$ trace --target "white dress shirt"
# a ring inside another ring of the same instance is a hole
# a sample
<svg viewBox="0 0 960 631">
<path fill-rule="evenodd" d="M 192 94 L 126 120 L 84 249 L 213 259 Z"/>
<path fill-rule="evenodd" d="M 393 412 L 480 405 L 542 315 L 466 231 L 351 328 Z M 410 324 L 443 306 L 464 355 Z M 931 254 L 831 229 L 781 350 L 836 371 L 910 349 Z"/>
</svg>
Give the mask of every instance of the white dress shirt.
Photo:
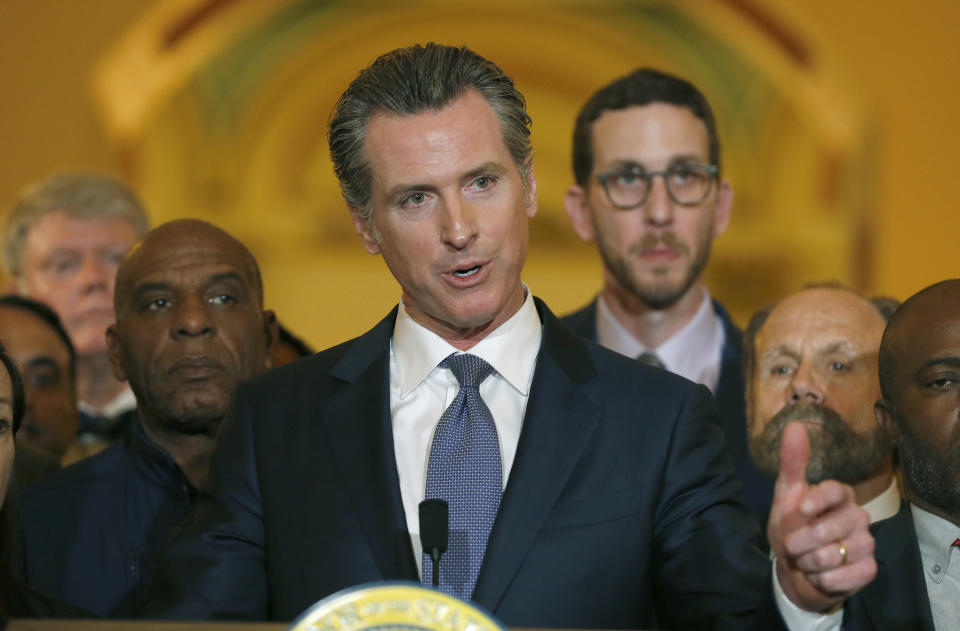
<svg viewBox="0 0 960 631">
<path fill-rule="evenodd" d="M 951 545 L 960 537 L 960 526 L 911 503 L 911 509 L 920 552 L 928 598 L 935 629 L 939 631 L 960 631 L 960 548 Z"/>
<path fill-rule="evenodd" d="M 896 479 L 894 479 L 886 490 L 861 506 L 870 516 L 870 524 L 893 516 L 899 512 L 901 503 L 901 496 L 898 489 Z"/>
<path fill-rule="evenodd" d="M 401 302 L 390 347 L 390 403 L 395 451 L 402 501 L 418 570 L 422 564 L 422 547 L 419 535 L 418 505 L 425 497 L 427 466 L 434 432 L 441 416 L 459 392 L 459 384 L 451 370 L 437 367 L 450 354 L 461 352 L 437 335 L 414 321 L 406 312 Z M 519 311 L 467 352 L 480 357 L 493 366 L 494 371 L 479 387 L 481 396 L 491 412 L 498 434 L 505 487 L 514 460 L 542 335 L 542 326 L 531 295 L 528 289 L 526 299 Z"/>
<path fill-rule="evenodd" d="M 695 315 L 675 334 L 657 348 L 648 348 L 639 341 L 617 320 L 601 294 L 597 299 L 597 340 L 601 345 L 624 355 L 635 358 L 645 352 L 652 352 L 660 359 L 666 369 L 691 381 L 705 385 L 715 394 L 719 380 L 722 352 L 725 336 L 722 320 L 715 312 L 708 292 L 704 288 L 701 303 Z"/>
</svg>

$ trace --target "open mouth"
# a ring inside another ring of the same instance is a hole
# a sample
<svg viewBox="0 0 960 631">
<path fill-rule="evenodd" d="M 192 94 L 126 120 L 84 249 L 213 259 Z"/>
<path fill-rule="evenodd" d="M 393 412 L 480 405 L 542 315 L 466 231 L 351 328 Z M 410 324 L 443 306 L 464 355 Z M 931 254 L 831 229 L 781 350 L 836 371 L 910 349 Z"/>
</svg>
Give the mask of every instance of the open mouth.
<svg viewBox="0 0 960 631">
<path fill-rule="evenodd" d="M 479 271 L 481 267 L 480 264 L 472 267 L 463 269 L 454 270 L 452 273 L 456 276 L 462 278 L 470 277 L 475 274 Z"/>
</svg>

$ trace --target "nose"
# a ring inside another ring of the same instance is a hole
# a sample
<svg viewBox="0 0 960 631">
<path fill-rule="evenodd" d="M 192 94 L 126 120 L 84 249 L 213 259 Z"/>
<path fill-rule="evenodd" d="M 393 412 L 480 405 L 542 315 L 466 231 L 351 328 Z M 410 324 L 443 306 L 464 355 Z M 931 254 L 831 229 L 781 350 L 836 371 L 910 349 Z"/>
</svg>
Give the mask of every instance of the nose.
<svg viewBox="0 0 960 631">
<path fill-rule="evenodd" d="M 189 297 L 184 299 L 176 310 L 176 314 L 171 327 L 171 335 L 174 339 L 191 338 L 203 336 L 213 336 L 216 332 L 215 320 L 211 317 L 208 303 L 200 297 Z"/>
<path fill-rule="evenodd" d="M 97 290 L 105 290 L 109 288 L 115 271 L 112 267 L 108 269 L 96 256 L 85 256 L 82 261 L 81 267 L 79 271 L 78 279 L 85 294 Z"/>
<path fill-rule="evenodd" d="M 444 242 L 448 244 L 453 248 L 459 250 L 466 248 L 475 240 L 478 235 L 475 209 L 471 203 L 458 196 L 454 196 L 445 202 L 445 211 L 443 215 L 443 223 L 441 227 L 441 236 Z"/>
<path fill-rule="evenodd" d="M 653 177 L 650 186 L 651 188 L 647 199 L 644 205 L 644 214 L 645 220 L 650 226 L 663 227 L 668 226 L 672 224 L 674 217 L 674 211 L 673 202 L 668 193 L 665 179 L 666 175 L 661 175 Z"/>
<path fill-rule="evenodd" d="M 823 387 L 809 362 L 803 360 L 798 367 L 791 381 L 789 394 L 791 403 L 815 403 L 822 404 L 824 400 L 824 391 Z"/>
</svg>

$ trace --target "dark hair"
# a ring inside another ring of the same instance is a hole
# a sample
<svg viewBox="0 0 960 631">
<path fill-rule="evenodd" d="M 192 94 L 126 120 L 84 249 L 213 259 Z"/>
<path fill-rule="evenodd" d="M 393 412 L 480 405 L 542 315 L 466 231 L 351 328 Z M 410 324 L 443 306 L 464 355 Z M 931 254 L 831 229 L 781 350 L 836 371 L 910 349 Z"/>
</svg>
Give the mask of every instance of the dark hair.
<svg viewBox="0 0 960 631">
<path fill-rule="evenodd" d="M 315 351 L 304 341 L 295 335 L 280 323 L 278 323 L 278 342 L 279 344 L 288 346 L 293 349 L 298 358 L 312 355 Z"/>
<path fill-rule="evenodd" d="M 756 337 L 772 311 L 780 301 L 763 307 L 754 313 L 744 331 L 743 340 L 743 354 L 742 361 L 745 384 L 749 398 L 750 394 L 751 384 L 756 362 Z M 850 287 L 836 281 L 826 281 L 805 284 L 801 291 L 815 289 L 834 289 L 847 292 L 856 296 L 873 305 L 885 323 L 889 323 L 900 302 L 891 297 L 881 296 L 869 297 Z M 883 384 L 881 378 L 881 389 Z"/>
<path fill-rule="evenodd" d="M 572 162 L 574 176 L 578 185 L 586 188 L 593 168 L 593 151 L 591 133 L 594 122 L 606 111 L 619 110 L 656 103 L 663 103 L 685 107 L 706 125 L 709 144 L 709 161 L 721 171 L 720 146 L 713 112 L 704 95 L 691 83 L 678 77 L 650 68 L 641 68 L 612 82 L 599 90 L 588 100 L 579 113 L 574 127 Z"/>
<path fill-rule="evenodd" d="M 372 217 L 369 164 L 364 149 L 368 121 L 379 111 L 407 115 L 440 110 L 471 89 L 476 89 L 493 109 L 499 121 L 503 139 L 525 184 L 531 165 L 532 148 L 529 140 L 531 120 L 525 109 L 525 98 L 515 87 L 512 79 L 495 64 L 467 48 L 428 43 L 394 50 L 380 56 L 369 66 L 362 70 L 340 97 L 330 118 L 328 140 L 332 161 L 345 200 L 369 224 Z"/>
<path fill-rule="evenodd" d="M 11 383 L 12 430 L 15 434 L 20 427 L 25 413 L 25 392 L 21 376 L 13 360 L 10 356 L 0 341 L 0 363 L 2 363 L 8 373 Z"/>
<path fill-rule="evenodd" d="M 24 613 L 21 598 L 12 574 L 12 541 L 16 523 L 11 506 L 9 487 L 5 497 L 0 497 L 0 616 L 20 615 Z M 21 424 L 25 410 L 25 395 L 21 377 L 12 359 L 0 342 L 0 361 L 8 372 L 11 383 L 12 430 L 15 435 Z"/>
<path fill-rule="evenodd" d="M 69 366 L 71 378 L 75 381 L 76 375 L 77 354 L 74 346 L 60 319 L 54 311 L 44 303 L 18 295 L 9 294 L 0 297 L 0 307 L 9 307 L 29 312 L 35 315 L 47 324 L 59 337 L 68 351 L 69 359 Z"/>
</svg>

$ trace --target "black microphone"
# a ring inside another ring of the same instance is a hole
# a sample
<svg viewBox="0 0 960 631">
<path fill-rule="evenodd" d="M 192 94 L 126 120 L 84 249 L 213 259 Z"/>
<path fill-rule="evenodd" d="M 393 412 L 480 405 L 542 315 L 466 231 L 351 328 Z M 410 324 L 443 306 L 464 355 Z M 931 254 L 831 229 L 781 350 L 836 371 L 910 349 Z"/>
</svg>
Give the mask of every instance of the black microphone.
<svg viewBox="0 0 960 631">
<path fill-rule="evenodd" d="M 448 505 L 446 501 L 441 499 L 427 499 L 419 504 L 420 536 L 423 550 L 431 555 L 433 566 L 433 572 L 432 583 L 435 588 L 439 588 L 439 564 L 441 555 L 446 551 L 448 544 Z"/>
</svg>

